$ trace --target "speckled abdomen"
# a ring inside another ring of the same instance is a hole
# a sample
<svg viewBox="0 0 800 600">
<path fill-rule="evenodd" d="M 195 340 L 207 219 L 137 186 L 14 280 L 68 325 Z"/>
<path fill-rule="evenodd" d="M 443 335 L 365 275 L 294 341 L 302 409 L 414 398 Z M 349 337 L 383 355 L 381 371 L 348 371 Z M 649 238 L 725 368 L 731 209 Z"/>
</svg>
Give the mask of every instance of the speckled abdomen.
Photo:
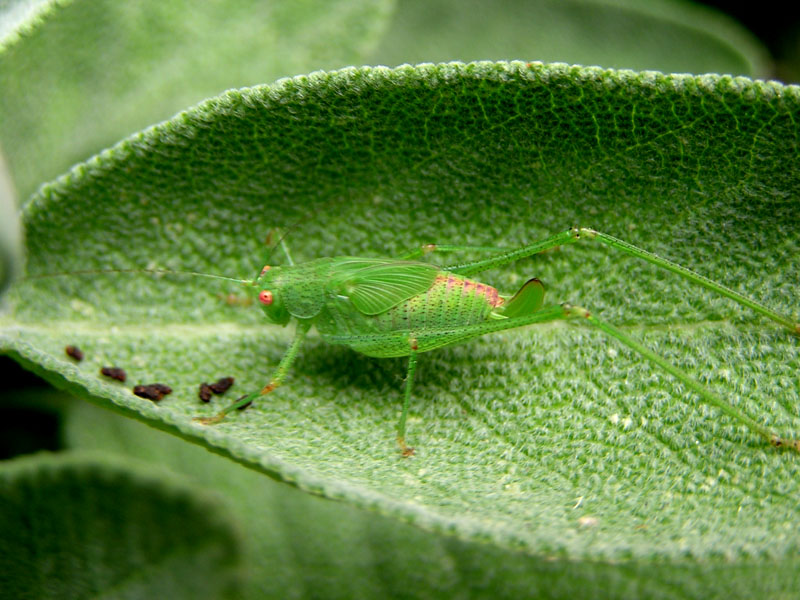
<svg viewBox="0 0 800 600">
<path fill-rule="evenodd" d="M 383 335 L 379 341 L 375 334 L 424 332 L 432 330 L 447 330 L 478 323 L 488 319 L 493 309 L 504 303 L 495 288 L 442 270 L 427 291 L 411 298 L 378 315 L 365 315 L 349 306 L 350 300 L 345 296 L 338 296 L 327 302 L 317 322 L 317 328 L 324 339 L 330 343 L 345 344 L 357 351 L 370 356 L 381 357 L 405 356 L 409 354 L 409 337 L 398 334 L 395 340 Z"/>
</svg>

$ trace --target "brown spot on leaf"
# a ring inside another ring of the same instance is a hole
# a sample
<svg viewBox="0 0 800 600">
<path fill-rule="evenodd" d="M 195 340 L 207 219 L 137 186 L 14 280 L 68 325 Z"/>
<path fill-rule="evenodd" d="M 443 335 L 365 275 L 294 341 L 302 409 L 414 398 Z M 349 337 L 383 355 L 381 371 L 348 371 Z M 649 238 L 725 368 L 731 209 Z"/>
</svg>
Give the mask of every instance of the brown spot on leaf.
<svg viewBox="0 0 800 600">
<path fill-rule="evenodd" d="M 133 393 L 137 396 L 156 402 L 160 401 L 164 396 L 170 394 L 172 391 L 171 387 L 160 383 L 152 383 L 154 384 L 136 385 L 133 389 Z"/>
<path fill-rule="evenodd" d="M 100 371 L 102 375 L 122 382 L 126 382 L 127 375 L 123 368 L 115 367 L 102 367 Z"/>
<path fill-rule="evenodd" d="M 66 354 L 78 362 L 83 360 L 84 356 L 83 352 L 77 346 L 67 345 L 65 349 Z"/>
</svg>

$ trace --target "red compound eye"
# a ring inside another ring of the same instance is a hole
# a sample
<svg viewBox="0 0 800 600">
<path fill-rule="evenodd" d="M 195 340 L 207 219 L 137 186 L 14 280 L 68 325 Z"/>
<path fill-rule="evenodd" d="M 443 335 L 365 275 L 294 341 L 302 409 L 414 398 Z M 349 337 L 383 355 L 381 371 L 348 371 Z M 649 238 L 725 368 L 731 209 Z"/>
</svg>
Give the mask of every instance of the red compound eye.
<svg viewBox="0 0 800 600">
<path fill-rule="evenodd" d="M 271 267 L 268 265 L 266 265 L 262 268 L 260 276 L 263 276 L 266 272 L 270 270 Z"/>
<path fill-rule="evenodd" d="M 267 290 L 262 290 L 259 294 L 258 298 L 261 303 L 268 306 L 272 304 L 273 300 L 273 293 Z"/>
</svg>

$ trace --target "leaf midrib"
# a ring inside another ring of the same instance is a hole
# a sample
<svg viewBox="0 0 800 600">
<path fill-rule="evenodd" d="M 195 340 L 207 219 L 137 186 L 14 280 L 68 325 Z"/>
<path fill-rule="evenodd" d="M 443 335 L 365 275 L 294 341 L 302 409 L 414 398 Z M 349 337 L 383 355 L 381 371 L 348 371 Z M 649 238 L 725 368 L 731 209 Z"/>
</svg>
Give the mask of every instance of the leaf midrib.
<svg viewBox="0 0 800 600">
<path fill-rule="evenodd" d="M 185 336 L 191 334 L 197 337 L 208 335 L 234 334 L 249 335 L 260 332 L 280 337 L 291 338 L 290 332 L 278 326 L 268 324 L 256 325 L 225 321 L 215 321 L 211 324 L 185 323 L 176 322 L 152 324 L 98 324 L 80 320 L 72 321 L 39 321 L 24 323 L 11 319 L 0 320 L 0 332 L 14 334 L 29 332 L 41 334 L 49 334 L 56 330 L 59 334 L 68 333 L 104 336 L 111 333 L 133 337 L 146 336 L 151 337 L 153 329 L 166 335 Z"/>
<path fill-rule="evenodd" d="M 13 335 L 26 332 L 49 334 L 54 331 L 90 335 L 105 335 L 111 333 L 136 337 L 144 334 L 142 324 L 126 323 L 122 324 L 116 323 L 97 324 L 82 320 L 63 321 L 65 320 L 20 322 L 15 317 L 0 318 L 0 333 Z M 259 332 L 290 340 L 292 336 L 292 327 L 283 327 L 267 323 L 255 325 L 232 321 L 212 321 L 211 324 L 175 322 L 145 324 L 149 336 L 153 330 L 168 336 L 183 336 L 191 334 L 197 337 L 208 335 L 232 334 L 251 335 Z M 634 334 L 678 332 L 694 333 L 705 330 L 712 331 L 735 326 L 737 330 L 754 332 L 768 329 L 771 323 L 733 323 L 731 319 L 705 319 L 688 323 L 683 320 L 649 324 L 623 325 L 614 324 L 615 328 Z M 514 331 L 531 329 L 541 333 L 559 331 L 580 323 L 579 319 L 571 319 L 515 328 L 489 335 L 508 335 Z M 313 327 L 309 334 L 309 339 L 320 338 Z"/>
</svg>

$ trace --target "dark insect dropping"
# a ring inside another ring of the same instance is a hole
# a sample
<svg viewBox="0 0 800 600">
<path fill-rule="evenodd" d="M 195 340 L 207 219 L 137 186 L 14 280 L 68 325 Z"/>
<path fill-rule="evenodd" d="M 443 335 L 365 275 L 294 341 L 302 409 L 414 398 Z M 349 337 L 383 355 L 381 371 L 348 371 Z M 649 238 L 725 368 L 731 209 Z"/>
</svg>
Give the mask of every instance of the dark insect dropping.
<svg viewBox="0 0 800 600">
<path fill-rule="evenodd" d="M 172 391 L 171 387 L 165 384 L 157 383 L 153 383 L 155 384 L 150 384 L 157 390 L 164 395 L 169 395 Z"/>
<path fill-rule="evenodd" d="M 127 377 L 126 373 L 123 368 L 115 367 L 102 367 L 100 371 L 102 375 L 117 380 L 121 382 L 125 382 Z"/>
<path fill-rule="evenodd" d="M 232 386 L 234 382 L 234 377 L 223 377 L 213 384 L 209 386 L 211 390 L 214 394 L 222 394 L 228 390 Z"/>
<path fill-rule="evenodd" d="M 201 401 L 208 403 L 211 398 L 211 394 L 223 394 L 234 384 L 234 377 L 222 377 L 214 383 L 210 384 L 203 382 L 200 386 L 198 395 Z"/>
<path fill-rule="evenodd" d="M 171 387 L 160 383 L 153 383 L 155 384 L 137 385 L 133 388 L 133 393 L 137 396 L 156 402 L 160 401 L 164 396 L 170 394 L 172 391 Z"/>
<path fill-rule="evenodd" d="M 68 345 L 65 349 L 66 354 L 78 362 L 82 361 L 84 357 L 84 354 L 78 346 Z"/>
<path fill-rule="evenodd" d="M 210 401 L 212 394 L 212 389 L 210 385 L 204 382 L 200 384 L 199 393 L 199 397 L 202 402 L 207 403 Z"/>
</svg>

